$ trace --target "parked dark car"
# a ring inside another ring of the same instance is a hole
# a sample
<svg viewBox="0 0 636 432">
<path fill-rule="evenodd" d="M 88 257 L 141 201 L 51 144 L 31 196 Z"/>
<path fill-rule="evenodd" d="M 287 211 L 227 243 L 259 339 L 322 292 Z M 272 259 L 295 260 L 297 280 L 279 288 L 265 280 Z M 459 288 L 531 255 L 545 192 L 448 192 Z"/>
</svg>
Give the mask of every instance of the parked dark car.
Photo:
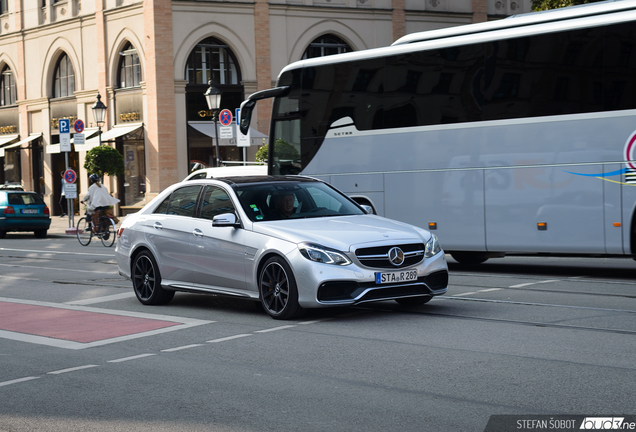
<svg viewBox="0 0 636 432">
<path fill-rule="evenodd" d="M 38 194 L 34 192 L 30 192 L 13 190 L 0 190 L 0 238 L 4 238 L 7 232 L 16 231 L 33 231 L 36 237 L 41 238 L 45 238 L 51 223 L 49 208 Z"/>
</svg>

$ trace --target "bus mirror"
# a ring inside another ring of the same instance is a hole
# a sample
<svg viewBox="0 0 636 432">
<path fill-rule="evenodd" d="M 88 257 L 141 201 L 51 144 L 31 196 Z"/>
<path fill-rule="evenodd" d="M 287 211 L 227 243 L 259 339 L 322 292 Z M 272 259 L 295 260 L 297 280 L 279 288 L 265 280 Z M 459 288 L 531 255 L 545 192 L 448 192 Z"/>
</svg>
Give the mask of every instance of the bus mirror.
<svg viewBox="0 0 636 432">
<path fill-rule="evenodd" d="M 251 120 L 251 116 L 256 102 L 248 99 L 241 104 L 240 119 L 240 123 L 239 127 L 242 134 L 247 136 L 249 129 Z"/>
</svg>

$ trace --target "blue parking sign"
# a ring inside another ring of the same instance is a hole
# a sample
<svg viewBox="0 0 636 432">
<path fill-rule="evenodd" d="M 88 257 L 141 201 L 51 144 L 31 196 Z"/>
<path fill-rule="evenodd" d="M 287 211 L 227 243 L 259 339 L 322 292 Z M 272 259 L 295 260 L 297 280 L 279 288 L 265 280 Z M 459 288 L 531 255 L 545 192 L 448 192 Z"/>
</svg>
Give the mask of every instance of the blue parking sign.
<svg viewBox="0 0 636 432">
<path fill-rule="evenodd" d="M 58 122 L 58 129 L 60 134 L 66 133 L 70 133 L 70 120 L 68 119 L 59 119 Z"/>
</svg>

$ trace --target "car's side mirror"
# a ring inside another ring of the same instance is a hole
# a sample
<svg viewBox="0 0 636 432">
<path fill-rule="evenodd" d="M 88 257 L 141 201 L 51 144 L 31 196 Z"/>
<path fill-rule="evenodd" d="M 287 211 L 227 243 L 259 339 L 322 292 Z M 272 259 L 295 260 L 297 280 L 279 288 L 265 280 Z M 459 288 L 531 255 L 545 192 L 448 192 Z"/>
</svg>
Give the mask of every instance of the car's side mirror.
<svg viewBox="0 0 636 432">
<path fill-rule="evenodd" d="M 362 204 L 359 206 L 364 210 L 366 214 L 374 214 L 374 212 L 373 207 L 368 205 Z"/>
<path fill-rule="evenodd" d="M 238 228 L 241 226 L 235 214 L 233 213 L 224 213 L 214 217 L 212 223 L 213 227 L 233 227 Z"/>
</svg>

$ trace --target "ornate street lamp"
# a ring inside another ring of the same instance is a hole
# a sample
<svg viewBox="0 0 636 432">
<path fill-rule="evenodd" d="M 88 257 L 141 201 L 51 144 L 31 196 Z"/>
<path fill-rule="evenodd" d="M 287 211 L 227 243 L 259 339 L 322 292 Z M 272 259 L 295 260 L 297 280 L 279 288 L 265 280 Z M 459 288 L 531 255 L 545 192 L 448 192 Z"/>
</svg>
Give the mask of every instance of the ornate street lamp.
<svg viewBox="0 0 636 432">
<path fill-rule="evenodd" d="M 92 109 L 95 121 L 98 126 L 98 135 L 99 139 L 98 140 L 100 146 L 102 144 L 101 139 L 101 127 L 105 122 L 105 118 L 107 110 L 107 106 L 102 103 L 100 95 L 98 91 L 97 97 L 97 101 L 93 104 Z"/>
<path fill-rule="evenodd" d="M 217 120 L 221 99 L 221 92 L 218 88 L 214 87 L 212 80 L 208 81 L 209 86 L 204 95 L 206 99 L 209 110 L 212 112 L 212 116 L 214 121 L 215 135 L 216 162 L 216 166 L 219 167 L 221 163 L 220 155 L 219 150 L 219 142 L 217 124 Z"/>
</svg>

